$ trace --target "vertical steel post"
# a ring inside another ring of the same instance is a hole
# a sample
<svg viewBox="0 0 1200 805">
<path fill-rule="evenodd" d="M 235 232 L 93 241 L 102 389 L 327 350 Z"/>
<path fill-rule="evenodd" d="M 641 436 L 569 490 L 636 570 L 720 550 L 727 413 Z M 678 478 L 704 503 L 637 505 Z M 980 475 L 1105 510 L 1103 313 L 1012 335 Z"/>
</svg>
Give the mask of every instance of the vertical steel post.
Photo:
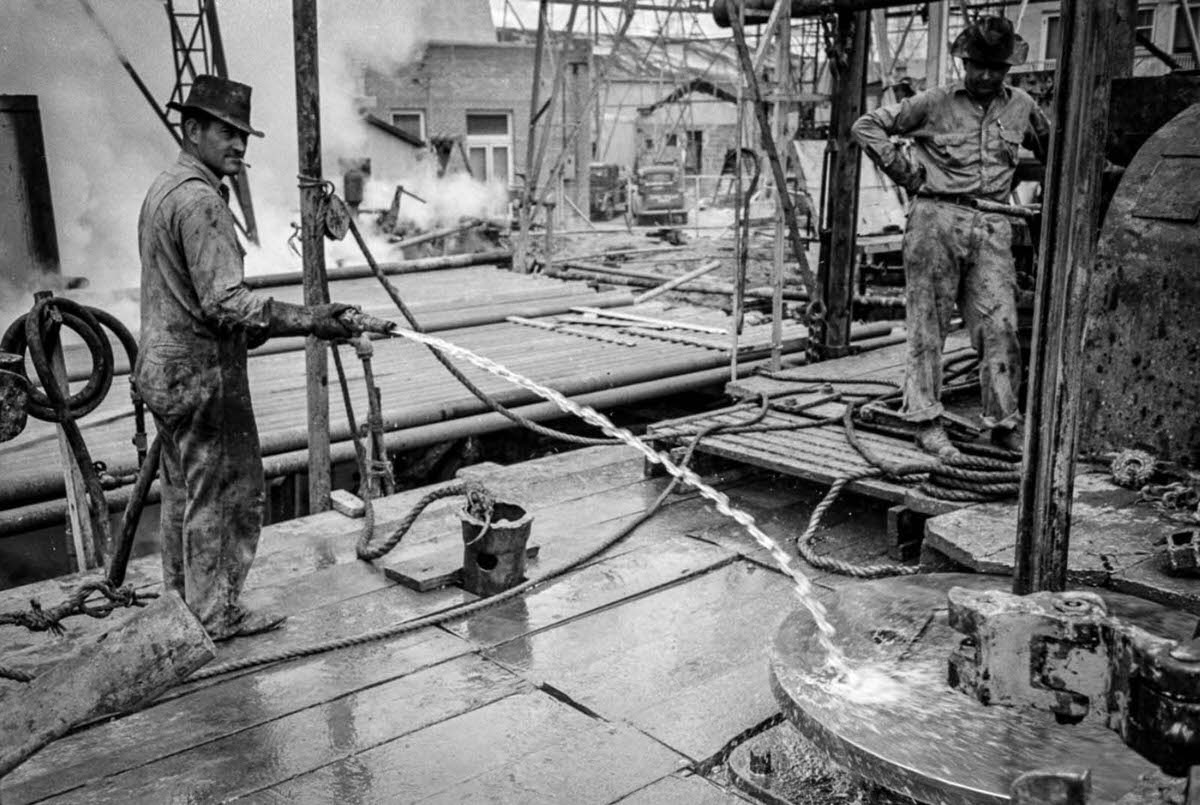
<svg viewBox="0 0 1200 805">
<path fill-rule="evenodd" d="M 309 305 L 326 303 L 324 235 L 319 215 L 322 206 L 320 124 L 317 13 L 316 0 L 293 0 L 294 48 L 299 164 L 299 174 L 305 178 L 300 189 L 303 292 L 304 303 Z M 310 335 L 306 340 L 309 512 L 318 512 L 329 509 L 331 485 L 328 383 L 328 352 L 324 342 Z"/>
<path fill-rule="evenodd" d="M 1043 194 L 1044 221 L 1040 247 L 1033 335 L 1033 355 L 1029 371 L 1024 471 L 1020 491 L 1013 593 L 1065 590 L 1081 384 L 1082 317 L 1095 258 L 1112 78 L 1116 68 L 1111 32 L 1122 22 L 1118 9 L 1124 0 L 1062 0 L 1063 39 L 1054 104 L 1054 124 Z"/>
</svg>

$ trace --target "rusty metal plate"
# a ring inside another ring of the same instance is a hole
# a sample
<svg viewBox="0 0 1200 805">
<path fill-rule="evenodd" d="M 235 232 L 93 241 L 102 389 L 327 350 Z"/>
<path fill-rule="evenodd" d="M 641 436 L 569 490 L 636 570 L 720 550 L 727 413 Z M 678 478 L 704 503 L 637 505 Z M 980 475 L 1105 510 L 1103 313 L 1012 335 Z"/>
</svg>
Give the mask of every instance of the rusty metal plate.
<svg viewBox="0 0 1200 805">
<path fill-rule="evenodd" d="M 1200 158 L 1190 156 L 1164 156 L 1154 169 L 1145 186 L 1132 213 L 1134 217 L 1187 222 L 1194 222 L 1200 215 Z"/>
<path fill-rule="evenodd" d="M 850 682 L 832 680 L 816 638 L 816 628 L 807 612 L 796 612 L 780 628 L 772 650 L 771 683 L 782 710 L 803 735 L 826 750 L 835 761 L 887 789 L 933 805 L 967 805 L 1007 803 L 1012 782 L 1024 772 L 1085 767 L 1091 769 L 1095 800 L 1112 803 L 1137 787 L 1140 775 L 1159 776 L 1155 767 L 1126 746 L 1116 734 L 1093 720 L 1070 726 L 1057 726 L 1052 716 L 1023 708 L 989 707 L 947 686 L 947 657 L 963 636 L 947 624 L 947 592 L 953 585 L 981 589 L 1009 587 L 1009 579 L 973 574 L 934 574 L 845 585 L 828 610 L 836 636 L 858 678 Z M 1119 594 L 1102 592 L 1111 613 L 1161 635 L 1179 640 L 1181 622 L 1170 610 Z"/>
</svg>

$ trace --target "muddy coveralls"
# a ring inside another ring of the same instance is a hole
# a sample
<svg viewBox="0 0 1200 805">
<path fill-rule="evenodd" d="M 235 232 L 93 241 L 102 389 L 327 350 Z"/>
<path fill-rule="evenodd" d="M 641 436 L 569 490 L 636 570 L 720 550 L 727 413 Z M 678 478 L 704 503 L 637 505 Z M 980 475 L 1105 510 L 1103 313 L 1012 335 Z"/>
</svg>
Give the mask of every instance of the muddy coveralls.
<svg viewBox="0 0 1200 805">
<path fill-rule="evenodd" d="M 1021 422 L 1018 394 L 1021 360 L 1017 334 L 1016 280 L 1010 220 L 1003 215 L 980 212 L 969 205 L 972 199 L 1005 201 L 1010 191 L 1020 149 L 1023 145 L 1044 161 L 1049 129 L 1045 116 L 1028 93 L 1008 85 L 985 107 L 959 83 L 932 89 L 864 114 L 852 127 L 853 136 L 890 177 L 911 191 L 902 250 L 906 276 L 906 319 L 908 347 L 902 416 L 913 423 L 931 423 L 941 415 L 942 351 L 956 302 L 980 361 L 983 423 L 989 428 L 1012 429 Z M 912 139 L 912 157 L 903 155 L 888 137 L 898 134 Z"/>
<path fill-rule="evenodd" d="M 161 470 L 161 543 L 165 587 L 179 592 L 214 639 L 235 633 L 242 613 L 236 603 L 255 555 L 262 524 L 264 482 L 260 445 L 250 398 L 247 374 L 247 341 L 266 337 L 272 299 L 251 293 L 243 283 L 243 254 L 228 205 L 228 188 L 198 159 L 182 151 L 175 165 L 158 176 L 145 197 L 138 222 L 141 264 L 141 337 L 135 379 L 163 439 Z"/>
</svg>

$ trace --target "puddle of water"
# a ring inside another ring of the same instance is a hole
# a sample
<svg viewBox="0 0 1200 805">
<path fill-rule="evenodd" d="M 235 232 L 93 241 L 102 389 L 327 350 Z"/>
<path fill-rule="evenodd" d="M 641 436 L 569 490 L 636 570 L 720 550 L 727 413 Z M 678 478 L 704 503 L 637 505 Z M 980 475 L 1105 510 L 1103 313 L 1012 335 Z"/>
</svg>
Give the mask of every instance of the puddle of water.
<svg viewBox="0 0 1200 805">
<path fill-rule="evenodd" d="M 726 495 L 704 483 L 691 468 L 677 466 L 668 457 L 658 453 L 627 430 L 619 427 L 598 411 L 571 401 L 555 390 L 541 385 L 483 356 L 434 336 L 407 330 L 395 330 L 392 335 L 421 343 L 463 360 L 540 396 L 568 412 L 598 427 L 606 434 L 638 450 L 650 461 L 660 464 L 673 476 L 681 479 L 698 491 L 700 495 L 714 503 L 718 511 L 741 525 L 772 557 L 793 582 L 798 601 L 811 615 L 818 631 L 816 637 L 826 656 L 826 667 L 835 681 L 863 691 L 882 685 L 878 679 L 862 677 L 852 673 L 841 650 L 833 641 L 835 631 L 829 620 L 824 606 L 816 597 L 811 582 L 792 562 L 791 558 L 778 542 L 760 529 L 751 515 L 733 507 Z"/>
</svg>

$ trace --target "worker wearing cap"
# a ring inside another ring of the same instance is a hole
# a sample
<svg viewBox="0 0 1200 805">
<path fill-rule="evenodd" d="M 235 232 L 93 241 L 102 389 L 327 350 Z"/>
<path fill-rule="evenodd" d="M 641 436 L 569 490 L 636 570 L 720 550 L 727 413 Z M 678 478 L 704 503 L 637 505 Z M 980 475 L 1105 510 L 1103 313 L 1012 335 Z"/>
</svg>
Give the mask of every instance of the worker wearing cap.
<svg viewBox="0 0 1200 805">
<path fill-rule="evenodd" d="M 349 305 L 296 306 L 250 292 L 243 282 L 243 251 L 237 239 L 223 178 L 240 172 L 249 134 L 264 136 L 250 125 L 250 86 L 211 76 L 198 76 L 185 102 L 170 105 L 181 112 L 182 149 L 176 162 L 154 180 L 141 207 L 138 229 L 141 264 L 141 334 L 135 379 L 161 435 L 161 539 L 165 587 L 179 592 L 215 640 L 276 628 L 284 618 L 276 613 L 247 610 L 238 600 L 255 554 L 263 520 L 264 479 L 260 447 L 247 379 L 247 342 L 259 343 L 272 335 L 311 335 L 332 340 L 357 334 L 338 317 Z"/>
<path fill-rule="evenodd" d="M 1010 67 L 1024 62 L 1028 47 L 1004 17 L 983 17 L 963 30 L 952 45 L 952 55 L 963 59 L 963 80 L 944 87 L 929 89 L 894 104 L 883 106 L 861 117 L 851 129 L 855 138 L 883 171 L 909 192 L 910 200 L 903 252 L 906 277 L 906 317 L 908 348 L 902 416 L 919 426 L 918 443 L 928 452 L 947 456 L 956 452 L 938 419 L 944 411 L 940 400 L 944 341 L 956 302 L 979 358 L 984 424 L 991 429 L 992 443 L 1014 450 L 1022 449 L 1023 429 L 1018 396 L 1022 366 L 1017 334 L 1015 263 L 1011 254 L 1012 232 L 1008 217 L 974 208 L 976 200 L 1004 201 L 1011 192 L 1020 147 L 1025 146 L 1044 161 L 1050 127 L 1032 96 L 1003 82 Z M 911 153 L 905 154 L 889 137 L 902 136 L 912 140 Z"/>
</svg>

